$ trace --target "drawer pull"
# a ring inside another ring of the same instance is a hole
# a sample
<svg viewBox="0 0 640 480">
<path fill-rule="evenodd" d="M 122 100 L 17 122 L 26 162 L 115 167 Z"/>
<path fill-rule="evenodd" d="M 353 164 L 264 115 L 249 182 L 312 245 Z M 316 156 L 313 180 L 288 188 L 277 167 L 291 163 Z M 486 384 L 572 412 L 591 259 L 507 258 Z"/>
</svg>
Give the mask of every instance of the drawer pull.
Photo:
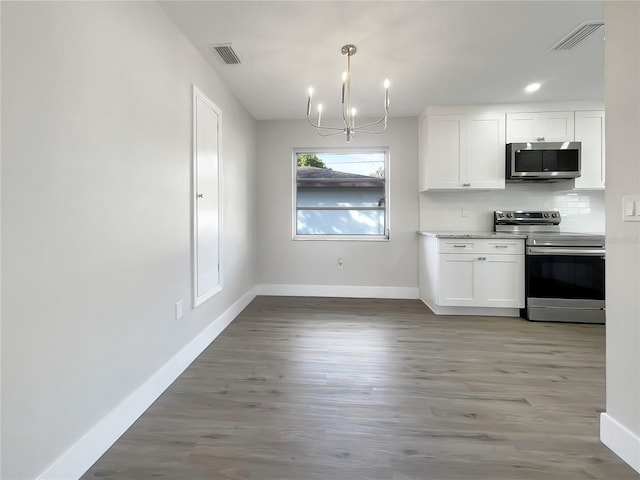
<svg viewBox="0 0 640 480">
<path fill-rule="evenodd" d="M 454 248 L 466 248 L 467 246 L 468 245 L 463 245 L 455 244 L 454 246 L 453 244 Z"/>
<path fill-rule="evenodd" d="M 506 245 L 495 245 L 495 248 L 507 248 L 510 246 Z"/>
<path fill-rule="evenodd" d="M 482 261 L 486 260 L 486 257 L 478 257 L 478 260 Z"/>
</svg>

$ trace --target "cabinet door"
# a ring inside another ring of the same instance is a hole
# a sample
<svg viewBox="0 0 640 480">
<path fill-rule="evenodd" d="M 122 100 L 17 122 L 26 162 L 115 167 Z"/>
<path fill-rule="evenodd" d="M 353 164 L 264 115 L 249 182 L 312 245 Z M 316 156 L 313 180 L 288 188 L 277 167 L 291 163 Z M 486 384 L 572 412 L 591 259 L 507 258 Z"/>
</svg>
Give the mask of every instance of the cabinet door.
<svg viewBox="0 0 640 480">
<path fill-rule="evenodd" d="M 465 115 L 436 115 L 427 117 L 426 154 L 426 189 L 451 189 L 464 188 L 460 179 L 461 160 L 466 157 L 466 134 Z"/>
<path fill-rule="evenodd" d="M 483 115 L 468 115 L 467 120 L 467 156 L 462 165 L 461 177 L 467 180 L 462 182 L 472 189 L 505 189 L 505 114 L 485 114 Z"/>
<path fill-rule="evenodd" d="M 445 306 L 477 306 L 479 301 L 479 296 L 478 287 L 480 283 L 480 261 L 478 255 L 472 254 L 439 254 L 439 280 L 438 305 Z"/>
<path fill-rule="evenodd" d="M 482 294 L 483 302 L 482 306 L 491 307 L 516 308 L 524 308 L 525 291 L 524 286 L 524 255 L 493 255 L 489 254 L 482 257 L 487 259 L 482 261 Z"/>
<path fill-rule="evenodd" d="M 427 155 L 428 122 L 426 117 L 420 121 L 419 125 L 418 138 L 419 160 L 419 191 L 423 191 L 427 190 L 428 186 Z"/>
<path fill-rule="evenodd" d="M 532 112 L 530 113 L 513 113 L 507 114 L 507 143 L 520 142 L 562 142 L 574 140 L 574 116 L 573 112 Z"/>
<path fill-rule="evenodd" d="M 575 179 L 575 189 L 605 189 L 605 119 L 603 111 L 577 111 L 575 114 L 575 140 L 582 142 L 581 155 L 581 176 Z"/>
</svg>

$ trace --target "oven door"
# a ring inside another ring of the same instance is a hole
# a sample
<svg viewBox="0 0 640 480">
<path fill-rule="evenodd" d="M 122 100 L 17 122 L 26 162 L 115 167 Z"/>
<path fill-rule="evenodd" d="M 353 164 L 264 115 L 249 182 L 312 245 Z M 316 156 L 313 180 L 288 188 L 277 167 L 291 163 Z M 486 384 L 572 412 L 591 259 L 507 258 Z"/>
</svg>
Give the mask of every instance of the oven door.
<svg viewBox="0 0 640 480">
<path fill-rule="evenodd" d="M 526 264 L 526 285 L 527 319 L 538 320 L 600 323 L 604 323 L 605 293 L 605 248 L 565 247 L 532 247 L 527 247 Z"/>
</svg>

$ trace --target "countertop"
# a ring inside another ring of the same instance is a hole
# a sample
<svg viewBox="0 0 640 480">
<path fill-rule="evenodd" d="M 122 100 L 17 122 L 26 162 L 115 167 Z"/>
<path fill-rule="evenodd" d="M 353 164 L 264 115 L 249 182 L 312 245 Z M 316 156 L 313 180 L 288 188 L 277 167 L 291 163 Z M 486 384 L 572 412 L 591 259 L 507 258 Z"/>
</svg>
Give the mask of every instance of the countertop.
<svg viewBox="0 0 640 480">
<path fill-rule="evenodd" d="M 425 236 L 432 236 L 438 238 L 456 238 L 463 239 L 461 238 L 474 239 L 526 239 L 526 234 L 503 232 L 486 231 L 482 232 L 474 231 L 476 232 L 462 231 L 453 232 L 443 231 L 417 231 L 418 235 Z"/>
</svg>

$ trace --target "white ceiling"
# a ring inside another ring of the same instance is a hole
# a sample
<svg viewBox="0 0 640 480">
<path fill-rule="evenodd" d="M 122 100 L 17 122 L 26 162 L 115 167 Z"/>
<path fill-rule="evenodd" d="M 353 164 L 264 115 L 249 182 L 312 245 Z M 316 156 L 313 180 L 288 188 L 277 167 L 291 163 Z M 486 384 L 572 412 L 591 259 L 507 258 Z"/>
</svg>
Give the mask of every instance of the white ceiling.
<svg viewBox="0 0 640 480">
<path fill-rule="evenodd" d="M 299 119 L 305 117 L 307 88 L 314 85 L 315 99 L 322 100 L 328 117 L 338 115 L 342 71 L 346 70 L 346 57 L 340 54 L 341 45 L 354 43 L 359 51 L 352 57 L 353 102 L 361 116 L 377 116 L 383 109 L 383 79 L 391 79 L 390 116 L 416 116 L 428 105 L 441 105 L 593 100 L 604 100 L 604 28 L 600 29 L 571 51 L 550 51 L 551 47 L 582 22 L 604 19 L 603 1 L 211 1 L 160 1 L 160 5 L 220 75 L 228 86 L 256 119 Z M 225 65 L 209 45 L 231 42 L 243 62 L 239 65 Z M 536 94 L 526 94 L 522 89 L 533 81 L 543 84 Z"/>
</svg>

